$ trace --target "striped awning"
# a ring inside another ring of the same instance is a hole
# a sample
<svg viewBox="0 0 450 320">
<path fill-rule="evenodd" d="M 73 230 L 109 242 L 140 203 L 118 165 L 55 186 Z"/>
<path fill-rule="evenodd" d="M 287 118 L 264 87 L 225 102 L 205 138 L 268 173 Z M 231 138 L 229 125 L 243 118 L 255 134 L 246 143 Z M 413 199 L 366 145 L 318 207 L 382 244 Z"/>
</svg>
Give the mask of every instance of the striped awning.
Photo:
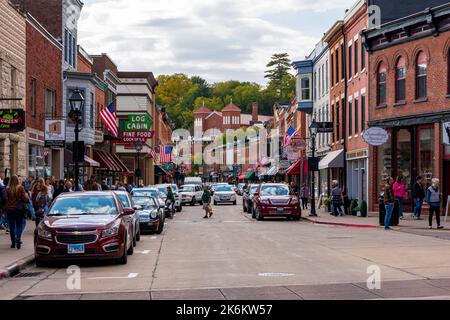
<svg viewBox="0 0 450 320">
<path fill-rule="evenodd" d="M 94 150 L 94 159 L 100 163 L 100 166 L 99 170 L 102 170 L 112 172 L 116 172 L 127 173 L 131 172 L 129 170 L 117 156 L 104 151 L 98 150 Z"/>
</svg>

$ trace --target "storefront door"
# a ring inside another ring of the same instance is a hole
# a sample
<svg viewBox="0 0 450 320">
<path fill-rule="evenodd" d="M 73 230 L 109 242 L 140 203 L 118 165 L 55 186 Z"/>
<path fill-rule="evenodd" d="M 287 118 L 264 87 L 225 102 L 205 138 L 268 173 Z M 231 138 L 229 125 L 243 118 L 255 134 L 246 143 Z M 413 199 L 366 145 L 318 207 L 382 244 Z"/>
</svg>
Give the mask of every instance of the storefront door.
<svg viewBox="0 0 450 320">
<path fill-rule="evenodd" d="M 394 178 L 395 179 L 398 177 L 403 177 L 406 184 L 407 196 L 404 203 L 405 206 L 411 206 L 411 191 L 413 175 L 412 170 L 412 147 L 413 141 L 411 131 L 408 127 L 408 129 L 399 129 L 397 132 L 395 149 L 396 147 L 396 154 L 394 158 L 396 163 L 395 165 Z"/>
</svg>

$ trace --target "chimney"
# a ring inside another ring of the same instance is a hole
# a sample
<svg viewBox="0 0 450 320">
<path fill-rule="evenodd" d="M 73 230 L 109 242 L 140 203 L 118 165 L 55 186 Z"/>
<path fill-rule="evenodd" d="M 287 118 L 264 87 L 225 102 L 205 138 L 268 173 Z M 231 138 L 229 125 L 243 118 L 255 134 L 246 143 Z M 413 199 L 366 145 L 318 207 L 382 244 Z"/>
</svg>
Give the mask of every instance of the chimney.
<svg viewBox="0 0 450 320">
<path fill-rule="evenodd" d="M 258 121 L 258 102 L 253 102 L 252 107 L 252 121 L 253 123 L 257 123 Z"/>
</svg>

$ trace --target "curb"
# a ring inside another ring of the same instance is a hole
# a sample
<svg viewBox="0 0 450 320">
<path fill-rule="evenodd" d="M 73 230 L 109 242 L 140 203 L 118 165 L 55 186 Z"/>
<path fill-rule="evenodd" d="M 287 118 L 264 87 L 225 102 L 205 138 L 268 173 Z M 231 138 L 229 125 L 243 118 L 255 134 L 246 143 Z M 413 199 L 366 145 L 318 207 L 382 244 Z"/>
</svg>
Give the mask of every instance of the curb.
<svg viewBox="0 0 450 320">
<path fill-rule="evenodd" d="M 350 223 L 330 222 L 328 221 L 319 221 L 309 218 L 305 217 L 304 219 L 315 224 L 327 225 L 331 225 L 347 227 L 364 228 L 379 228 L 379 226 L 377 225 L 360 224 Z"/>
<path fill-rule="evenodd" d="M 34 254 L 33 254 L 26 257 L 3 269 L 0 269 L 0 280 L 3 279 L 14 277 L 16 275 L 27 266 L 33 263 L 34 263 L 35 258 Z"/>
</svg>

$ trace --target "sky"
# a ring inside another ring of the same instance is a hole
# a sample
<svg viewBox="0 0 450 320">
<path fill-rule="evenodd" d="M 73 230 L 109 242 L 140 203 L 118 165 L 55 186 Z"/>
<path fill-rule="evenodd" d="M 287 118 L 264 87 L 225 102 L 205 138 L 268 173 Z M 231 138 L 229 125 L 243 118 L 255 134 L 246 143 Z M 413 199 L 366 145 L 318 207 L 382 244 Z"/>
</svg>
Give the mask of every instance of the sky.
<svg viewBox="0 0 450 320">
<path fill-rule="evenodd" d="M 78 25 L 79 44 L 90 54 L 107 53 L 122 71 L 152 71 L 155 75 L 181 73 L 200 76 L 212 83 L 221 81 L 234 80 L 255 82 L 265 85 L 264 72 L 272 54 L 287 51 L 293 61 L 302 59 L 313 50 L 315 45 L 336 20 L 343 19 L 345 9 L 351 7 L 355 0 L 151 0 L 83 0 L 84 5 Z"/>
</svg>

